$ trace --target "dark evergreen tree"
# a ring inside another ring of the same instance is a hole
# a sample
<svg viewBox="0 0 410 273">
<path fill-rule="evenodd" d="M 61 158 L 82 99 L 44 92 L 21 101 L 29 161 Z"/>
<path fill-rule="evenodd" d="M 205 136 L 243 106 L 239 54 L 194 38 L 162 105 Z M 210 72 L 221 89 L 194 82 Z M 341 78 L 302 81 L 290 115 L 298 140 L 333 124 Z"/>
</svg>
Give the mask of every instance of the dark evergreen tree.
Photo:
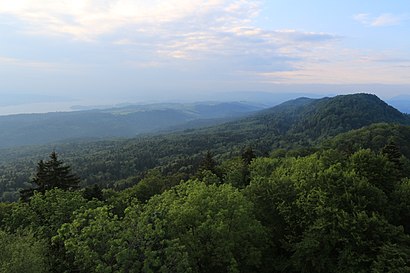
<svg viewBox="0 0 410 273">
<path fill-rule="evenodd" d="M 94 198 L 98 200 L 103 201 L 104 200 L 103 193 L 101 187 L 97 184 L 92 185 L 94 186 L 90 186 L 85 188 L 83 193 L 83 197 L 88 200 L 92 200 Z"/>
<path fill-rule="evenodd" d="M 211 174 L 215 175 L 217 179 L 221 180 L 222 178 L 222 174 L 216 162 L 213 157 L 213 154 L 208 150 L 207 152 L 201 161 L 197 172 L 197 176 L 200 180 L 204 180 L 207 175 Z"/>
<path fill-rule="evenodd" d="M 389 160 L 390 161 L 395 164 L 395 165 L 398 169 L 402 169 L 403 165 L 402 160 L 401 162 L 402 155 L 397 145 L 393 142 L 389 142 L 388 144 L 383 147 L 382 152 Z"/>
<path fill-rule="evenodd" d="M 80 181 L 78 177 L 71 173 L 71 167 L 66 165 L 60 160 L 58 158 L 57 154 L 54 150 L 50 155 L 50 159 L 47 161 L 40 160 L 37 166 L 37 172 L 31 183 L 35 185 L 35 188 L 25 189 L 20 191 L 20 195 L 23 200 L 26 201 L 33 195 L 34 191 L 37 191 L 43 193 L 48 190 L 55 188 L 59 188 L 64 190 L 68 190 L 77 188 Z"/>
<path fill-rule="evenodd" d="M 249 145 L 244 152 L 243 152 L 241 156 L 243 160 L 246 165 L 249 165 L 254 158 L 256 158 L 256 156 L 253 150 Z"/>
<path fill-rule="evenodd" d="M 201 162 L 199 170 L 200 171 L 208 170 L 215 174 L 216 174 L 216 165 L 217 165 L 214 159 L 213 158 L 213 154 L 208 150 Z"/>
</svg>

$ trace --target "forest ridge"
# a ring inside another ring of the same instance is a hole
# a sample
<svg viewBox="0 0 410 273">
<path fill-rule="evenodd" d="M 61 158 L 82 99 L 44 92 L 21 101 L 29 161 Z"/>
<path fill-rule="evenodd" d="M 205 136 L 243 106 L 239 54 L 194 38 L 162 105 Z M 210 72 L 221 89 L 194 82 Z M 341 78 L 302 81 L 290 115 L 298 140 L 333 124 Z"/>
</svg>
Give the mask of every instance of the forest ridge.
<svg viewBox="0 0 410 273">
<path fill-rule="evenodd" d="M 300 98 L 224 124 L 178 132 L 111 141 L 61 143 L 57 147 L 41 146 L 2 150 L 0 181 L 3 201 L 15 201 L 20 192 L 28 194 L 18 201 L 0 204 L 0 246 L 0 272 L 291 272 L 410 272 L 410 125 L 410 118 L 371 94 L 355 94 L 320 99 Z"/>
</svg>

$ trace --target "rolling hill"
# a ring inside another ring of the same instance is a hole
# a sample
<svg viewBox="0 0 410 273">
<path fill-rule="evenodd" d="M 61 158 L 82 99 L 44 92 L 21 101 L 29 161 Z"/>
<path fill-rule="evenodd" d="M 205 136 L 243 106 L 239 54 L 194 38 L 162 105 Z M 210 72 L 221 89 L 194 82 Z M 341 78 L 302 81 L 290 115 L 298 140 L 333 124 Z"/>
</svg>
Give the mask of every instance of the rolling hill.
<svg viewBox="0 0 410 273">
<path fill-rule="evenodd" d="M 147 170 L 158 166 L 164 174 L 179 173 L 188 176 L 195 172 L 206 151 L 214 152 L 216 160 L 222 160 L 240 154 L 245 148 L 251 146 L 258 155 L 267 154 L 277 149 L 307 149 L 320 146 L 323 141 L 343 133 L 377 123 L 384 123 L 404 126 L 410 124 L 409 116 L 400 112 L 373 95 L 365 94 L 354 94 L 320 99 L 302 98 L 290 101 L 247 117 L 220 125 L 198 129 L 191 129 L 180 132 L 138 137 L 132 139 L 112 141 L 58 143 L 58 144 L 17 149 L 6 149 L 1 151 L 0 168 L 0 192 L 9 194 L 26 185 L 30 175 L 34 171 L 36 162 L 49 154 L 52 149 L 56 149 L 67 163 L 81 176 L 83 185 L 99 184 L 105 186 L 123 188 L 137 183 Z"/>
<path fill-rule="evenodd" d="M 262 109 L 263 106 L 237 102 L 223 103 L 204 102 L 189 104 L 169 104 L 131 105 L 112 109 L 65 112 L 59 112 L 40 114 L 25 114 L 5 116 L 0 116 L 0 148 L 25 145 L 42 144 L 70 139 L 84 139 L 91 138 L 98 139 L 120 137 L 133 137 L 139 134 L 170 130 L 178 130 L 218 124 Z"/>
</svg>

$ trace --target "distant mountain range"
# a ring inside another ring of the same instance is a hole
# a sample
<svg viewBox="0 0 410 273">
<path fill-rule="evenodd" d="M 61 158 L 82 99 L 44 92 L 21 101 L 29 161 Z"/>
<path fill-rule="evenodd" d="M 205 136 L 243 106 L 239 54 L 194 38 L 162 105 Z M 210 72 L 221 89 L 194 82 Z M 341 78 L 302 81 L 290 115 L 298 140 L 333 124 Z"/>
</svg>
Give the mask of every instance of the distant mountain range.
<svg viewBox="0 0 410 273">
<path fill-rule="evenodd" d="M 388 103 L 399 110 L 401 112 L 410 114 L 410 95 L 403 95 L 395 97 L 394 97 L 386 101 Z"/>
<path fill-rule="evenodd" d="M 171 130 L 178 130 L 218 124 L 263 109 L 263 105 L 238 102 L 221 103 L 203 102 L 202 103 L 178 104 L 129 105 L 122 107 L 99 110 L 94 110 L 67 112 L 57 112 L 41 114 L 27 114 L 0 116 L 0 148 L 24 145 L 41 144 L 72 139 L 127 137 L 133 137 L 140 134 Z"/>
</svg>

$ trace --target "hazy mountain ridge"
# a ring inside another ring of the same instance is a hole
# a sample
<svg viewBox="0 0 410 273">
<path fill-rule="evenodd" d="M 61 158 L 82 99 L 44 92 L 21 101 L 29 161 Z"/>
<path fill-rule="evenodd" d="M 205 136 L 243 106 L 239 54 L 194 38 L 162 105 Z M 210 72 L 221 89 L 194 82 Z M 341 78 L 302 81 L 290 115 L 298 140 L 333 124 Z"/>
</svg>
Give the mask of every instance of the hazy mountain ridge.
<svg viewBox="0 0 410 273">
<path fill-rule="evenodd" d="M 206 120 L 207 125 L 222 123 L 228 118 L 239 117 L 258 110 L 262 109 L 262 105 L 257 105 L 238 102 L 226 103 L 208 103 L 182 104 L 161 104 L 137 106 L 128 106 L 108 109 L 67 112 L 60 112 L 40 114 L 25 114 L 5 116 L 0 116 L 0 147 L 8 147 L 21 145 L 42 144 L 68 139 L 85 138 L 133 137 L 139 134 L 178 128 L 182 129 L 194 127 L 193 121 Z"/>
<path fill-rule="evenodd" d="M 294 139 L 297 138 L 306 145 L 319 139 L 335 135 L 375 123 L 379 123 L 383 122 L 410 125 L 410 116 L 402 113 L 396 109 L 390 106 L 375 95 L 360 93 L 361 94 L 344 95 L 328 98 L 317 99 L 301 98 L 289 101 L 274 107 L 259 112 L 247 118 L 232 122 L 216 128 L 223 130 L 236 130 L 237 128 L 244 127 L 252 128 L 255 132 L 254 137 L 260 136 L 269 137 L 279 137 L 278 141 L 284 138 Z"/>
<path fill-rule="evenodd" d="M 382 122 L 406 124 L 410 124 L 410 120 L 409 116 L 402 113 L 378 98 L 377 96 L 368 94 L 355 94 L 348 96 L 338 96 L 331 98 L 326 98 L 313 102 L 310 108 L 301 112 L 301 117 L 294 129 L 289 133 L 298 133 L 306 131 L 310 131 L 312 137 L 318 137 L 322 135 L 333 135 L 354 129 L 357 129 L 370 124 Z"/>
<path fill-rule="evenodd" d="M 404 113 L 410 114 L 410 95 L 400 95 L 402 96 L 397 96 L 385 101 L 400 111 Z"/>
</svg>

